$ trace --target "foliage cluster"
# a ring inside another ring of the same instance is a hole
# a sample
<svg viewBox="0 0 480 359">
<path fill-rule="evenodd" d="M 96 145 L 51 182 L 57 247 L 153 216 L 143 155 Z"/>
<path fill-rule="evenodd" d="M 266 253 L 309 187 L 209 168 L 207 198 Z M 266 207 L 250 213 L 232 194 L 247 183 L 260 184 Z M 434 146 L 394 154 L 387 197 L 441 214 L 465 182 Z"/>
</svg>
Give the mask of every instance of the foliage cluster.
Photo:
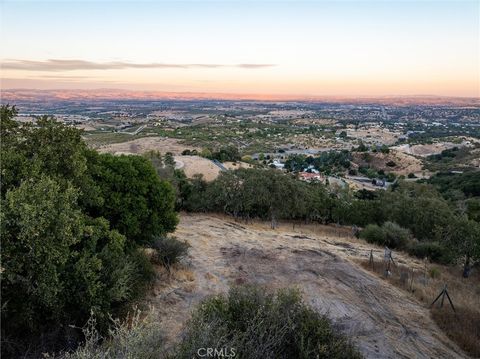
<svg viewBox="0 0 480 359">
<path fill-rule="evenodd" d="M 294 218 L 307 218 L 311 220 L 328 221 L 329 214 L 329 196 L 324 186 L 319 184 L 300 182 L 293 177 L 271 169 L 239 169 L 234 171 L 223 172 L 214 182 L 206 183 L 199 176 L 191 181 L 189 192 L 184 201 L 185 205 L 184 209 L 191 211 L 209 211 L 226 213 L 238 218 L 259 218 L 271 220 L 273 228 L 279 219 Z"/>
<path fill-rule="evenodd" d="M 204 156 L 212 160 L 217 160 L 221 162 L 229 161 L 233 161 L 233 162 L 237 161 L 241 159 L 241 156 L 236 146 L 224 146 L 226 147 L 222 147 L 217 150 L 213 151 L 208 151 Z"/>
<path fill-rule="evenodd" d="M 448 199 L 454 199 L 456 194 L 454 191 L 460 191 L 465 198 L 480 197 L 480 171 L 471 171 L 469 172 L 461 173 L 441 172 L 430 178 L 427 182 L 438 188 L 439 191 Z"/>
<path fill-rule="evenodd" d="M 374 224 L 370 224 L 365 227 L 360 233 L 360 238 L 364 239 L 369 242 L 384 246 L 386 246 L 390 248 L 405 249 L 409 243 L 410 238 L 410 234 L 408 230 L 401 227 L 395 223 L 386 221 L 380 226 Z"/>
<path fill-rule="evenodd" d="M 233 287 L 227 296 L 221 295 L 207 299 L 199 307 L 188 324 L 186 333 L 176 353 L 177 358 L 189 358 L 196 357 L 198 348 L 224 348 L 228 350 L 235 349 L 235 358 L 340 358 L 362 358 L 359 352 L 341 335 L 332 326 L 330 321 L 303 303 L 300 294 L 294 290 L 286 290 L 270 293 L 263 288 L 254 286 Z"/>
<path fill-rule="evenodd" d="M 169 268 L 174 264 L 178 262 L 187 255 L 188 250 L 190 246 L 187 242 L 183 242 L 178 240 L 173 237 L 165 236 L 156 236 L 154 241 L 152 247 L 155 251 L 153 256 L 153 260 L 156 264 L 160 264 L 168 268 Z"/>
<path fill-rule="evenodd" d="M 82 326 L 93 312 L 101 330 L 107 330 L 109 314 L 119 313 L 126 304 L 142 293 L 151 277 L 151 269 L 140 246 L 151 243 L 154 235 L 163 235 L 174 230 L 177 220 L 174 208 L 174 193 L 169 183 L 160 180 L 148 159 L 136 156 L 114 156 L 89 150 L 81 137 L 81 131 L 63 125 L 48 117 L 39 118 L 34 124 L 20 124 L 13 120 L 17 109 L 7 105 L 1 107 L 1 209 L 2 266 L 1 275 L 2 305 L 2 356 L 15 356 L 25 352 L 27 346 L 41 351 L 74 345 L 77 334 L 72 334 L 69 325 Z M 31 351 L 32 356 L 39 354 Z"/>
<path fill-rule="evenodd" d="M 339 172 L 343 172 L 351 167 L 351 163 L 352 157 L 350 152 L 346 150 L 341 151 L 330 151 L 321 153 L 318 157 L 299 155 L 293 155 L 289 156 L 285 163 L 285 168 L 289 171 L 295 172 L 302 171 L 310 167 L 311 167 L 326 174 L 331 174 Z"/>
<path fill-rule="evenodd" d="M 145 317 L 139 310 L 135 310 L 132 315 L 128 315 L 123 321 L 111 319 L 111 324 L 108 333 L 108 337 L 104 337 L 97 329 L 97 324 L 94 317 L 91 317 L 82 330 L 86 341 L 74 351 L 61 353 L 57 358 L 66 359 L 117 359 L 121 358 L 156 359 L 164 357 L 165 353 L 165 349 L 163 345 L 164 334 L 157 322 L 153 319 L 153 313 L 149 313 Z"/>
<path fill-rule="evenodd" d="M 190 320 L 186 323 L 181 341 L 176 347 L 167 349 L 163 342 L 164 334 L 158 322 L 151 314 L 142 318 L 138 311 L 124 322 L 114 321 L 108 340 L 103 340 L 91 320 L 84 330 L 87 341 L 74 352 L 61 355 L 61 359 L 114 358 L 127 358 L 150 359 L 166 358 L 177 359 L 198 358 L 202 355 L 207 355 L 206 348 L 217 349 L 217 354 L 210 353 L 210 357 L 229 357 L 255 359 L 266 358 L 363 358 L 357 349 L 332 324 L 329 319 L 304 304 L 298 291 L 290 289 L 271 292 L 262 287 L 250 285 L 232 288 L 227 295 L 220 295 L 208 298 L 198 305 Z"/>
</svg>

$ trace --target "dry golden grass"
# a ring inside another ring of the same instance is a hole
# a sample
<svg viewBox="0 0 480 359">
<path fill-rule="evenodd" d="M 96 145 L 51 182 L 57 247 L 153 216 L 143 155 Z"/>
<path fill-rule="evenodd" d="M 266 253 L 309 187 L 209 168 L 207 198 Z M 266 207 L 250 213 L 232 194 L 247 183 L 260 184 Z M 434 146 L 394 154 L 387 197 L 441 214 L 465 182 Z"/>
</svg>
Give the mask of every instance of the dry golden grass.
<svg viewBox="0 0 480 359">
<path fill-rule="evenodd" d="M 233 170 L 241 168 L 251 168 L 254 167 L 250 164 L 245 162 L 240 162 L 242 161 L 234 162 L 228 161 L 223 163 L 224 167 L 225 167 L 230 170 Z"/>
<path fill-rule="evenodd" d="M 114 153 L 129 154 L 141 154 L 151 150 L 159 151 L 163 154 L 167 152 L 171 152 L 175 155 L 179 155 L 184 149 L 194 149 L 199 150 L 201 149 L 192 146 L 188 146 L 175 139 L 155 136 L 136 138 L 133 136 L 116 133 L 115 137 L 119 138 L 119 135 L 122 135 L 123 142 L 104 144 L 97 146 L 92 142 L 93 147 L 97 147 L 98 151 L 102 153 L 109 153 L 116 154 Z"/>
<path fill-rule="evenodd" d="M 278 221 L 276 230 L 280 232 L 298 232 L 304 234 L 336 238 L 352 238 L 353 232 L 351 227 L 345 226 L 326 225 L 315 223 L 305 223 L 305 221 L 299 220 L 294 221 L 290 220 L 291 221 Z M 248 224 L 252 229 L 269 230 L 270 228 L 270 222 L 259 219 L 251 219 L 246 222 L 242 220 L 238 220 L 238 224 Z M 221 215 L 217 215 L 217 217 L 227 220 L 231 220 L 231 217 Z"/>
<path fill-rule="evenodd" d="M 431 309 L 431 316 L 437 324 L 447 335 L 453 341 L 466 352 L 474 357 L 480 357 L 480 273 L 474 273 L 470 278 L 466 279 L 461 276 L 461 269 L 429 264 L 421 271 L 417 270 L 412 271 L 409 267 L 402 265 L 391 266 L 391 275 L 385 277 L 384 263 L 378 260 L 374 262 L 374 269 L 369 260 L 365 260 L 360 263 L 364 268 L 374 272 L 394 285 L 412 293 L 416 298 L 429 307 L 446 285 L 456 311 L 451 308 L 447 297 L 444 298 L 443 306 L 441 306 L 441 297 Z"/>
<path fill-rule="evenodd" d="M 181 269 L 176 270 L 175 274 L 175 278 L 178 280 L 183 281 L 192 282 L 195 280 L 195 276 L 193 272 L 191 270 L 183 268 L 179 268 Z"/>
<path fill-rule="evenodd" d="M 158 320 L 164 328 L 170 328 L 164 341 L 168 347 L 178 342 L 193 307 L 209 295 L 226 293 L 232 284 L 259 283 L 267 284 L 272 289 L 294 286 L 302 291 L 305 301 L 321 312 L 327 312 L 332 319 L 341 321 L 342 329 L 355 340 L 368 357 L 396 357 L 417 358 L 421 352 L 423 357 L 440 358 L 457 358 L 466 357 L 465 353 L 453 343 L 431 317 L 426 304 L 415 299 L 408 291 L 404 292 L 361 268 L 359 262 L 369 257 L 371 249 L 376 257 L 383 256 L 383 248 L 375 246 L 353 236 L 351 227 L 330 226 L 301 222 L 281 222 L 276 230 L 271 230 L 269 221 L 251 220 L 235 220 L 231 217 L 218 214 L 183 214 L 175 235 L 178 240 L 186 240 L 192 245 L 184 265 L 172 267 L 170 274 L 166 271 L 158 274 L 158 279 L 151 294 L 145 303 L 154 306 L 158 312 Z M 417 269 L 419 274 L 423 267 L 423 262 L 404 253 L 394 253 L 395 262 Z M 182 269 L 190 270 L 194 276 L 194 281 L 186 281 Z"/>
<path fill-rule="evenodd" d="M 456 313 L 444 307 L 445 308 L 432 308 L 431 313 L 432 317 L 440 328 L 456 343 L 464 350 L 474 357 L 480 357 L 480 315 L 478 310 L 473 310 L 462 307 L 456 309 Z"/>
<path fill-rule="evenodd" d="M 183 155 L 181 156 L 175 156 L 175 160 L 177 164 L 178 168 L 184 170 L 185 174 L 188 178 L 193 178 L 194 175 L 198 174 L 202 174 L 204 180 L 208 181 L 212 181 L 218 177 L 221 171 L 219 167 L 210 160 L 199 156 L 187 155 Z"/>
</svg>

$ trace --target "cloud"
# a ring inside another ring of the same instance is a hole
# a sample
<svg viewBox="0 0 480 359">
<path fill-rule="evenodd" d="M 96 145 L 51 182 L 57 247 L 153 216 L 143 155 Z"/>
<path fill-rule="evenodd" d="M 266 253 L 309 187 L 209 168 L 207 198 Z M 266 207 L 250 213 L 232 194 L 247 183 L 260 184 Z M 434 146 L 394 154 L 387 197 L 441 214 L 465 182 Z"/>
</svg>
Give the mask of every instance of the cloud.
<svg viewBox="0 0 480 359">
<path fill-rule="evenodd" d="M 231 65 L 225 64 L 189 64 L 167 63 L 135 63 L 119 61 L 103 62 L 95 62 L 83 60 L 73 60 L 51 59 L 43 61 L 38 61 L 13 59 L 2 62 L 1 67 L 8 70 L 44 71 L 55 72 L 62 71 L 85 70 L 110 70 L 136 68 L 146 69 L 151 68 L 161 69 L 178 68 L 182 69 L 199 68 L 231 68 L 254 69 L 272 67 L 277 65 L 271 64 L 235 64 Z"/>
<path fill-rule="evenodd" d="M 248 69 L 264 68 L 269 67 L 273 67 L 277 65 L 271 64 L 239 64 L 234 66 L 236 66 L 236 67 Z"/>
<path fill-rule="evenodd" d="M 63 79 L 68 80 L 77 80 L 90 79 L 93 77 L 89 76 L 80 76 L 76 75 L 72 76 L 52 75 L 37 75 L 32 77 L 33 78 L 46 79 L 50 79 L 61 80 Z"/>
</svg>

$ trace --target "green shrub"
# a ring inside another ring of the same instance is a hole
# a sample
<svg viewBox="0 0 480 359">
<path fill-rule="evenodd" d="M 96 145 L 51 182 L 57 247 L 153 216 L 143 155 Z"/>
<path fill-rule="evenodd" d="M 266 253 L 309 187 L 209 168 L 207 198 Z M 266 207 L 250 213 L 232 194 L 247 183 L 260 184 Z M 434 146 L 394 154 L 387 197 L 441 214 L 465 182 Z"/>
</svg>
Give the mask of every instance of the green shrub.
<svg viewBox="0 0 480 359">
<path fill-rule="evenodd" d="M 360 233 L 360 237 L 370 243 L 381 245 L 385 245 L 385 233 L 381 227 L 375 224 L 368 224 Z"/>
<path fill-rule="evenodd" d="M 419 258 L 423 258 L 428 257 L 432 261 L 437 262 L 443 264 L 449 264 L 452 260 L 451 255 L 446 247 L 438 242 L 418 242 L 409 246 L 408 250 L 409 254 L 413 255 Z"/>
<path fill-rule="evenodd" d="M 385 179 L 389 182 L 394 182 L 396 178 L 396 175 L 394 173 L 390 172 L 391 173 L 387 173 L 385 177 Z"/>
<path fill-rule="evenodd" d="M 204 156 L 206 157 L 213 160 L 217 160 L 222 162 L 229 161 L 236 161 L 241 159 L 240 155 L 237 147 L 236 147 L 232 145 L 228 146 L 222 147 L 217 151 L 212 152 L 209 156 Z"/>
<path fill-rule="evenodd" d="M 307 306 L 302 302 L 300 294 L 294 290 L 284 290 L 273 293 L 269 293 L 263 288 L 255 286 L 245 286 L 231 289 L 228 296 L 216 296 L 206 300 L 201 304 L 186 327 L 186 332 L 183 340 L 176 351 L 176 358 L 196 358 L 199 348 L 222 348 L 227 351 L 234 350 L 237 358 L 361 358 L 360 354 L 348 341 L 345 337 L 339 334 L 333 329 L 330 321 Z"/>
<path fill-rule="evenodd" d="M 136 268 L 135 277 L 135 284 L 133 289 L 134 293 L 133 299 L 135 299 L 142 296 L 145 291 L 150 287 L 153 282 L 155 278 L 156 272 L 149 258 L 145 253 L 143 248 L 135 248 L 130 255 L 130 260 L 134 263 Z"/>
<path fill-rule="evenodd" d="M 178 262 L 187 255 L 188 250 L 191 246 L 186 242 L 180 241 L 173 237 L 156 236 L 152 246 L 155 251 L 154 256 L 153 254 L 152 259 L 155 263 L 163 265 L 168 268 L 174 264 Z"/>
<path fill-rule="evenodd" d="M 382 226 L 385 236 L 385 244 L 390 248 L 397 248 L 402 249 L 406 247 L 410 238 L 410 234 L 409 230 L 401 227 L 393 222 L 385 222 Z"/>
<path fill-rule="evenodd" d="M 104 200 L 102 205 L 93 206 L 88 210 L 89 214 L 96 217 L 101 216 L 109 220 L 111 227 L 126 236 L 128 240 L 140 244 L 149 244 L 152 236 L 174 231 L 178 220 L 175 210 L 175 194 L 171 185 L 167 182 L 160 179 L 150 161 L 144 157 L 123 155 L 115 156 L 108 154 L 97 154 L 92 156 L 89 168 L 92 177 L 100 189 L 101 196 Z"/>
<path fill-rule="evenodd" d="M 365 239 L 367 242 L 382 245 L 388 246 L 390 248 L 396 248 L 401 249 L 406 248 L 409 242 L 410 236 L 410 232 L 406 229 L 401 227 L 395 223 L 391 222 L 386 222 L 381 226 L 369 224 L 365 229 L 360 232 L 360 238 Z"/>
</svg>

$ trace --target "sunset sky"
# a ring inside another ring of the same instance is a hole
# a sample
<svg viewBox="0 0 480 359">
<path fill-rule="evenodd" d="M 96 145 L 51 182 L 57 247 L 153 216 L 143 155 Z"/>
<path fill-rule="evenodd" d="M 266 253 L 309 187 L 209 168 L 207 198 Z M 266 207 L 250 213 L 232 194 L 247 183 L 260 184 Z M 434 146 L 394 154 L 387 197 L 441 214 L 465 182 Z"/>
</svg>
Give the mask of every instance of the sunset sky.
<svg viewBox="0 0 480 359">
<path fill-rule="evenodd" d="M 116 88 L 120 89 L 189 92 L 288 94 L 312 96 L 440 95 L 480 97 L 480 1 L 311 1 L 307 2 L 289 1 L 193 1 L 177 2 L 155 1 L 135 2 L 106 0 L 77 2 L 69 1 L 1 1 L 1 67 L 2 88 L 77 89 Z"/>
</svg>

